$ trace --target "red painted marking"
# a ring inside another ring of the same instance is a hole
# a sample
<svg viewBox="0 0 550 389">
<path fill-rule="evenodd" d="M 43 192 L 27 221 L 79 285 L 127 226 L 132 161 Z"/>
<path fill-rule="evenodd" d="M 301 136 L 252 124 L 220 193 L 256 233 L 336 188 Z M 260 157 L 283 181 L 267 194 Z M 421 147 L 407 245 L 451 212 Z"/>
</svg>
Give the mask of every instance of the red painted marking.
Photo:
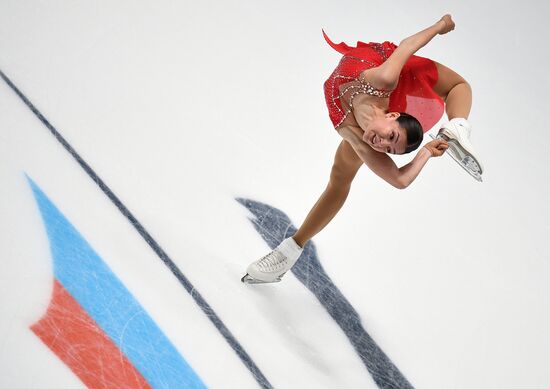
<svg viewBox="0 0 550 389">
<path fill-rule="evenodd" d="M 44 317 L 31 326 L 31 330 L 81 379 L 84 384 L 90 388 L 152 388 L 118 348 L 96 324 L 57 279 L 54 279 L 54 287 L 52 300 Z"/>
</svg>

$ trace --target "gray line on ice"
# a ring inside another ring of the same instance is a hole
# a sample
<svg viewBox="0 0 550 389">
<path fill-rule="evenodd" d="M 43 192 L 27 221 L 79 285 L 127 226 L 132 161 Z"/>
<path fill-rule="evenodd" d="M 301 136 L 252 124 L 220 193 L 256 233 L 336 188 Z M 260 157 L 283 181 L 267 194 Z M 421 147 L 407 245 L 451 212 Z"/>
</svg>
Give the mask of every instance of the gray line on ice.
<svg viewBox="0 0 550 389">
<path fill-rule="evenodd" d="M 304 286 L 311 291 L 343 331 L 353 346 L 378 387 L 382 389 L 412 389 L 413 387 L 366 331 L 362 325 L 360 316 L 349 302 L 334 284 L 321 265 L 313 241 L 309 241 L 305 246 L 301 256 L 291 271 Z M 293 235 L 297 230 L 285 213 L 278 209 L 257 201 L 243 198 L 235 198 L 238 202 L 247 208 L 256 218 L 249 218 L 258 232 L 271 249 L 275 248 L 283 239 Z M 285 287 L 280 285 L 276 287 Z"/>
<path fill-rule="evenodd" d="M 189 280 L 177 266 L 164 250 L 145 228 L 91 167 L 62 136 L 59 132 L 0 69 L 0 76 L 6 83 L 19 97 L 23 102 L 35 115 L 63 147 L 74 159 L 132 225 L 139 234 L 147 243 L 159 258 L 170 270 L 184 288 L 191 296 L 199 307 L 238 356 L 260 386 L 260 387 L 268 389 L 273 387 L 258 367 L 224 323 Z"/>
</svg>

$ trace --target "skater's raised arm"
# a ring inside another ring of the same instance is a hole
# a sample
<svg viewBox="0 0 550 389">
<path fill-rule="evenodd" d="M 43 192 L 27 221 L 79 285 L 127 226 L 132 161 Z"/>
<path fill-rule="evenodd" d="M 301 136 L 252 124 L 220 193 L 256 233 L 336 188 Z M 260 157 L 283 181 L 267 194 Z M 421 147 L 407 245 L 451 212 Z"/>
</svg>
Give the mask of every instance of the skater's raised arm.
<svg viewBox="0 0 550 389">
<path fill-rule="evenodd" d="M 455 25 L 450 15 L 448 14 L 443 16 L 440 20 L 431 26 L 417 33 L 402 40 L 399 45 L 387 60 L 375 69 L 371 69 L 369 77 L 371 81 L 375 82 L 386 89 L 394 89 L 398 82 L 400 73 L 403 67 L 409 58 L 438 34 L 442 35 L 454 29 Z"/>
<path fill-rule="evenodd" d="M 342 137 L 350 144 L 356 153 L 367 166 L 377 175 L 393 186 L 399 189 L 406 189 L 416 178 L 430 157 L 435 156 L 440 156 L 444 153 L 448 146 L 445 141 L 437 140 L 431 141 L 421 148 L 411 162 L 399 168 L 391 158 L 387 154 L 378 152 L 374 150 L 366 143 L 362 140 L 360 134 L 356 133 L 351 127 L 344 127 L 339 132 Z"/>
</svg>

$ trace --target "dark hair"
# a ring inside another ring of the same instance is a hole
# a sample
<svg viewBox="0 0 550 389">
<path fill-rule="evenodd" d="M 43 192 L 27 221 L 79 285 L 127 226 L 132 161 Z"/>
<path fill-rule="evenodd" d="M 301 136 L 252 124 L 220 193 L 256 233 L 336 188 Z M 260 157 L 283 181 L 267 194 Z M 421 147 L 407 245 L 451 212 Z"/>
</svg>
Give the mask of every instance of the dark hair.
<svg viewBox="0 0 550 389">
<path fill-rule="evenodd" d="M 405 154 L 415 150 L 419 147 L 422 142 L 423 138 L 423 130 L 421 125 L 419 121 L 413 116 L 403 112 L 402 111 L 397 119 L 400 126 L 406 131 L 407 139 L 407 146 L 405 152 Z"/>
</svg>

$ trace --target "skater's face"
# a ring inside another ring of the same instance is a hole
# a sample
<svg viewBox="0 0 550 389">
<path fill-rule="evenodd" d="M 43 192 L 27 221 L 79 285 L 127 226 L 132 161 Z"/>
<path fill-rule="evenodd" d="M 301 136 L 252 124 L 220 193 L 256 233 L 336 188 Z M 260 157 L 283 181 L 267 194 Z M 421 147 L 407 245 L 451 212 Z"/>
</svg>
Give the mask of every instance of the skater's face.
<svg viewBox="0 0 550 389">
<path fill-rule="evenodd" d="M 382 153 L 401 154 L 405 152 L 407 145 L 407 138 L 405 130 L 399 126 L 397 119 L 400 115 L 398 112 L 389 112 L 383 117 L 377 118 L 371 121 L 363 135 L 363 141 L 370 145 L 375 150 Z"/>
</svg>

